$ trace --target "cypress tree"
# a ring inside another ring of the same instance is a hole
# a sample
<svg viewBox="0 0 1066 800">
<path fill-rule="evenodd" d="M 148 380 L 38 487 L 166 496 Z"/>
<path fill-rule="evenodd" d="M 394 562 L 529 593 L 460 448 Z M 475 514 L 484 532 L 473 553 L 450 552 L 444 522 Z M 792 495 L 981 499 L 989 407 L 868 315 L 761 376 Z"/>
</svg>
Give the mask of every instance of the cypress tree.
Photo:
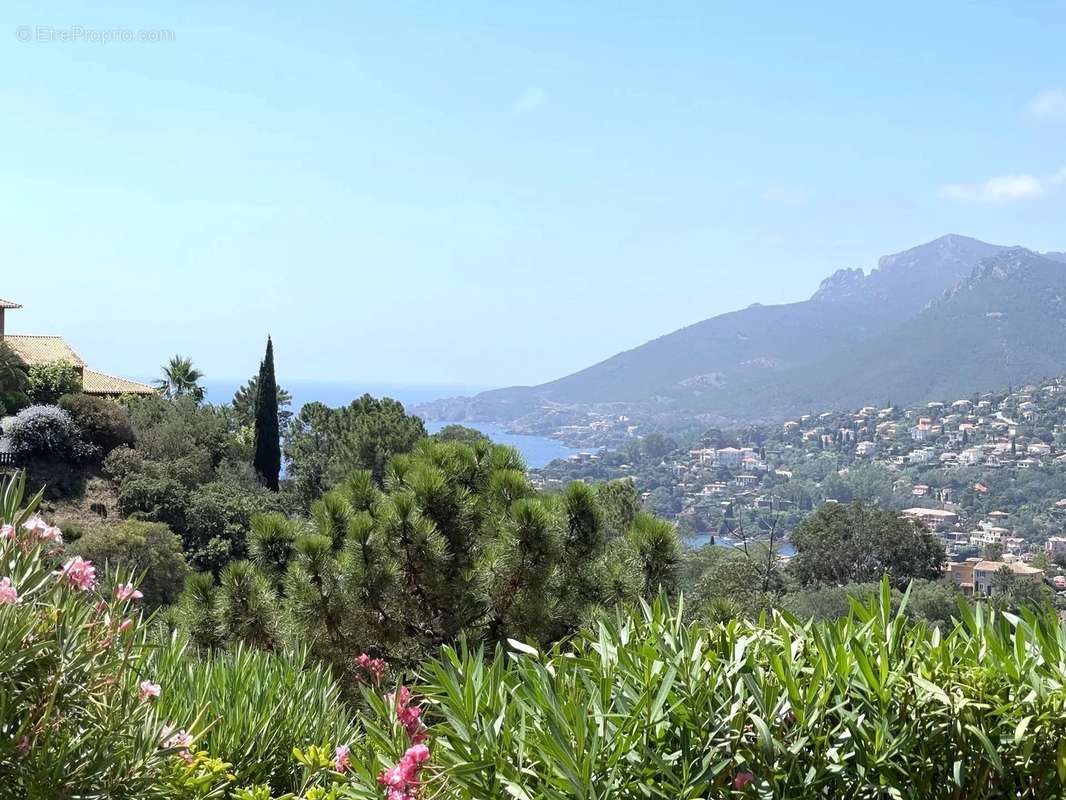
<svg viewBox="0 0 1066 800">
<path fill-rule="evenodd" d="M 272 341 L 268 335 L 266 353 L 259 370 L 257 393 L 255 400 L 254 451 L 253 465 L 260 480 L 269 490 L 278 491 L 281 462 L 281 455 L 277 389 L 274 365 Z"/>
</svg>

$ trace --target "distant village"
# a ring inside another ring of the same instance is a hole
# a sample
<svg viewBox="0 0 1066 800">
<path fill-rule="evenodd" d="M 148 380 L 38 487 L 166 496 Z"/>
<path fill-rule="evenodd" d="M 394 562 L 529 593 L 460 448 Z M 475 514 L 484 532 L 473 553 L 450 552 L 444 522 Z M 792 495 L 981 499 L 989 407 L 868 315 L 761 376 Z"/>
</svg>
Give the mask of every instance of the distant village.
<svg viewBox="0 0 1066 800">
<path fill-rule="evenodd" d="M 750 534 L 758 537 L 775 517 L 785 534 L 820 503 L 859 499 L 887 504 L 938 534 L 954 564 L 948 574 L 966 591 L 989 593 L 990 575 L 1005 565 L 1017 575 L 1043 577 L 1046 564 L 1066 561 L 1066 377 L 1003 392 L 932 402 L 911 408 L 867 406 L 850 412 L 828 411 L 803 415 L 774 427 L 759 427 L 728 435 L 715 430 L 689 446 L 647 447 L 657 434 L 644 435 L 626 418 L 588 420 L 587 424 L 601 429 L 625 427 L 631 442 L 616 449 L 581 452 L 534 473 L 535 482 L 547 489 L 574 477 L 588 480 L 632 478 L 646 503 L 660 513 L 672 515 L 689 531 L 728 535 L 745 519 Z"/>
</svg>

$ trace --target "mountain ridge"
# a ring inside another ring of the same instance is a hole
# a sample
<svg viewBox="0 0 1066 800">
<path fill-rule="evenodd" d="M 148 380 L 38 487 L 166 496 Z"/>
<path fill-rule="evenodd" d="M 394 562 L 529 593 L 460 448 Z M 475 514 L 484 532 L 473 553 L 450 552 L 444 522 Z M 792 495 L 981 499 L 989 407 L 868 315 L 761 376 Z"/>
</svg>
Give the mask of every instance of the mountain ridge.
<svg viewBox="0 0 1066 800">
<path fill-rule="evenodd" d="M 419 407 L 418 412 L 439 418 L 511 422 L 583 407 L 612 408 L 660 416 L 671 414 L 739 424 L 787 416 L 811 404 L 824 403 L 870 391 L 872 382 L 882 381 L 880 394 L 891 393 L 894 385 L 904 388 L 904 396 L 939 386 L 966 387 L 965 378 L 931 381 L 919 374 L 937 367 L 922 357 L 909 366 L 905 359 L 886 357 L 885 343 L 911 341 L 902 331 L 917 324 L 927 335 L 962 346 L 937 317 L 952 314 L 951 296 L 973 285 L 1020 274 L 1039 273 L 1040 291 L 1066 292 L 1063 253 L 1040 255 L 1024 248 L 990 244 L 968 237 L 951 234 L 879 259 L 875 270 L 839 269 L 824 280 L 808 300 L 778 305 L 754 305 L 696 322 L 556 380 L 530 387 L 511 387 Z M 1039 341 L 1032 343 L 1041 357 L 1024 359 L 1029 337 L 1038 338 L 1037 331 L 1015 325 L 1010 327 L 1011 347 L 1018 351 L 1019 381 L 1035 369 L 1056 365 L 1066 372 L 1066 350 L 1044 352 Z M 995 354 L 980 346 L 969 348 L 992 362 L 988 365 L 971 364 L 971 368 L 988 378 Z M 897 370 L 896 376 L 871 368 L 870 358 L 880 358 Z M 967 330 L 977 337 L 983 329 L 966 316 Z M 1040 305 L 1040 317 L 1052 325 L 1053 310 Z M 804 377 L 805 371 L 820 377 L 815 385 Z"/>
</svg>

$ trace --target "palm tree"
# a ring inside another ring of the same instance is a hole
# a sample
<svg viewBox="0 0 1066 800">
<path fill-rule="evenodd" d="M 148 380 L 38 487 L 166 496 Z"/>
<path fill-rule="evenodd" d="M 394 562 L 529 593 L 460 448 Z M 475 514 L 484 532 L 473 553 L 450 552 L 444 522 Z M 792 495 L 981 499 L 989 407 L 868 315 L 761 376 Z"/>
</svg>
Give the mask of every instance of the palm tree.
<svg viewBox="0 0 1066 800">
<path fill-rule="evenodd" d="M 26 390 L 27 380 L 27 369 L 25 364 L 19 356 L 7 343 L 0 341 L 0 392 L 20 392 Z"/>
<path fill-rule="evenodd" d="M 193 396 L 198 402 L 203 400 L 205 392 L 198 382 L 203 378 L 203 373 L 194 367 L 191 359 L 175 355 L 163 369 L 163 378 L 156 381 L 157 387 L 168 397 L 172 399 L 184 396 Z"/>
</svg>

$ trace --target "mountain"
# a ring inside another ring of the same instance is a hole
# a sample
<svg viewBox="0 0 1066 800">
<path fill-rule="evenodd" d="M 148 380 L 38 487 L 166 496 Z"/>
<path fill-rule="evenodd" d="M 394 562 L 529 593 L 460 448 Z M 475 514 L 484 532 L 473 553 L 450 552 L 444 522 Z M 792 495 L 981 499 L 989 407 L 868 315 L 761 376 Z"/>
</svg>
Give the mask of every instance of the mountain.
<svg viewBox="0 0 1066 800">
<path fill-rule="evenodd" d="M 756 403 L 770 416 L 815 409 L 843 409 L 871 403 L 913 403 L 934 399 L 958 399 L 983 390 L 1021 384 L 1066 371 L 1066 269 L 1061 262 L 1022 248 L 1010 248 L 982 261 L 970 275 L 914 316 L 873 339 L 856 343 L 803 368 L 778 375 L 761 386 L 748 388 L 722 400 L 723 406 L 733 409 Z"/>
<path fill-rule="evenodd" d="M 724 425 L 764 421 L 813 409 L 846 408 L 873 402 L 916 402 L 1066 372 L 1066 346 L 1057 346 L 1065 324 L 1056 298 L 1066 296 L 1066 256 L 993 245 L 963 236 L 951 235 L 881 259 L 875 270 L 843 269 L 828 277 L 808 301 L 772 306 L 755 305 L 696 323 L 565 377 L 537 386 L 502 389 L 433 404 L 418 411 L 436 418 L 533 422 L 548 415 L 593 408 L 661 418 L 671 416 Z"/>
</svg>

